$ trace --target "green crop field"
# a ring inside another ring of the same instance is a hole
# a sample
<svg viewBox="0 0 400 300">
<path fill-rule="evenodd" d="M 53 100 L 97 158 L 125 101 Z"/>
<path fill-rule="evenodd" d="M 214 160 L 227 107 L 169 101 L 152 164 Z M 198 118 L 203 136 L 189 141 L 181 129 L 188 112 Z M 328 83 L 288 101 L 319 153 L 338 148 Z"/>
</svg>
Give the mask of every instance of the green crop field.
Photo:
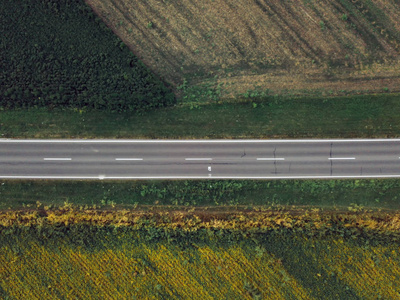
<svg viewBox="0 0 400 300">
<path fill-rule="evenodd" d="M 51 107 L 94 108 L 109 111 L 134 111 L 166 106 L 175 103 L 175 98 L 171 91 L 134 56 L 119 38 L 112 33 L 83 1 L 71 0 L 52 1 L 48 0 L 34 1 L 4 0 L 0 8 L 0 24 L 2 38 L 0 44 L 0 60 L 2 66 L 0 70 L 0 107 L 4 109 L 34 107 Z"/>
</svg>

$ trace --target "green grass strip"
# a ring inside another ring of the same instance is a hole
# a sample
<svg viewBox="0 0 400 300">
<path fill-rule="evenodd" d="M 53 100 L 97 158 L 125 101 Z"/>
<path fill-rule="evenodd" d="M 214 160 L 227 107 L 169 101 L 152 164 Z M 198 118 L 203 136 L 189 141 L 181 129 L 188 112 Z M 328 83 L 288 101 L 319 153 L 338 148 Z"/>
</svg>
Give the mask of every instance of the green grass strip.
<svg viewBox="0 0 400 300">
<path fill-rule="evenodd" d="M 31 109 L 0 111 L 0 137 L 5 138 L 152 138 L 157 139 L 170 138 L 175 139 L 196 138 L 349 138 L 398 137 L 400 132 L 400 94 L 381 94 L 377 95 L 349 96 L 328 98 L 293 98 L 271 97 L 240 103 L 229 103 L 201 105 L 196 108 L 192 106 L 179 106 L 149 111 L 141 114 L 111 113 L 95 111 Z"/>
<path fill-rule="evenodd" d="M 302 207 L 309 206 L 325 209 L 337 208 L 346 210 L 359 211 L 363 208 L 368 209 L 399 209 L 400 179 L 385 179 L 383 180 L 281 180 L 263 181 L 241 180 L 225 180 L 209 181 L 205 180 L 167 181 L 124 181 L 120 182 L 110 181 L 27 181 L 4 180 L 0 181 L 0 209 L 14 209 L 26 207 L 35 208 L 38 200 L 42 205 L 63 206 L 65 202 L 77 205 L 99 206 L 108 207 L 114 206 L 131 208 L 140 205 L 205 206 L 233 206 L 240 205 L 250 209 L 254 206 L 275 207 L 281 205 Z"/>
</svg>

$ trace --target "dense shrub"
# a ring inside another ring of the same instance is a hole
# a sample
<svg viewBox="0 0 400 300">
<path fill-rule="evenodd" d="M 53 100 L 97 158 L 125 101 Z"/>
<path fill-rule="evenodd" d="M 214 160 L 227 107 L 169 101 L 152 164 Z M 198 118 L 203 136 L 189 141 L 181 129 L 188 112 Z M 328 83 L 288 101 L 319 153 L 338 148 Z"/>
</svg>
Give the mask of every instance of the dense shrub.
<svg viewBox="0 0 400 300">
<path fill-rule="evenodd" d="M 174 103 L 175 98 L 171 91 L 142 64 L 116 36 L 102 22 L 82 0 L 4 0 L 0 8 L 0 31 L 2 38 L 0 42 L 0 106 L 4 108 L 43 107 L 66 107 L 103 109 L 111 111 L 134 111 L 166 106 Z"/>
</svg>

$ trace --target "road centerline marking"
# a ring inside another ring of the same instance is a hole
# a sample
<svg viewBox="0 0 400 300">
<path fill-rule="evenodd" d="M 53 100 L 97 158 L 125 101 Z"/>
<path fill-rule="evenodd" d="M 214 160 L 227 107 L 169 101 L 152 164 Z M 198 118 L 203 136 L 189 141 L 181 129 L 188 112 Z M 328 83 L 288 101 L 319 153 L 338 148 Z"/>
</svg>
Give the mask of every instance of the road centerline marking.
<svg viewBox="0 0 400 300">
<path fill-rule="evenodd" d="M 276 160 L 282 161 L 286 159 L 284 158 L 257 158 L 257 160 L 264 161 L 278 161 Z"/>
<path fill-rule="evenodd" d="M 43 158 L 43 160 L 48 161 L 70 161 L 73 159 L 69 158 Z"/>
<path fill-rule="evenodd" d="M 115 158 L 116 161 L 141 161 L 144 159 L 142 158 Z"/>
<path fill-rule="evenodd" d="M 353 157 L 340 157 L 336 158 L 327 158 L 330 160 L 354 160 L 357 158 Z"/>
<path fill-rule="evenodd" d="M 190 161 L 198 161 L 196 160 L 205 161 L 210 161 L 213 159 L 211 158 L 185 158 L 185 160 Z"/>
</svg>

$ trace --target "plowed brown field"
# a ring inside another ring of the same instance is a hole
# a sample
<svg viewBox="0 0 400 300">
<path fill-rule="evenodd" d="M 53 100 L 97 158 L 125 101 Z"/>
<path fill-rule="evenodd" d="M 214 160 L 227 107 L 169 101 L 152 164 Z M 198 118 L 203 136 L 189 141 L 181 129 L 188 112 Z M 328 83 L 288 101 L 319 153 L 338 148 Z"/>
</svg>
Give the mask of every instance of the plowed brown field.
<svg viewBox="0 0 400 300">
<path fill-rule="evenodd" d="M 332 91 L 380 91 L 384 88 L 399 91 L 400 85 L 400 0 L 394 0 L 286 0 L 149 0 L 85 0 L 99 14 L 110 28 L 156 73 L 175 86 L 181 84 L 185 78 L 192 84 L 200 84 L 205 82 L 220 83 L 225 96 L 233 96 L 251 89 L 269 89 L 277 93 L 288 89 L 301 93 L 313 90 Z"/>
</svg>

